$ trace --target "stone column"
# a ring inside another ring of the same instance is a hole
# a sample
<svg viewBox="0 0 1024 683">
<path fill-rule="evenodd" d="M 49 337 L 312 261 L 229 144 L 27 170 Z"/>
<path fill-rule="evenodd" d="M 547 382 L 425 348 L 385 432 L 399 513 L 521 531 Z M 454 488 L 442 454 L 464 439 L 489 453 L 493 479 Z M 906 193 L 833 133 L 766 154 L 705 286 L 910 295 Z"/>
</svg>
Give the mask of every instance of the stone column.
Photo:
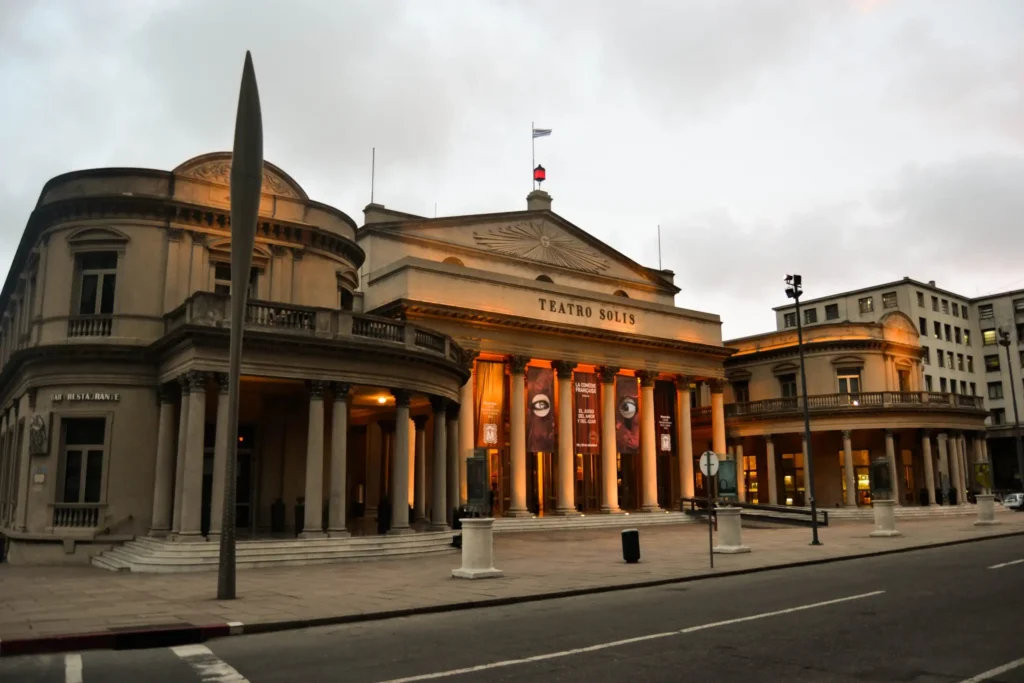
<svg viewBox="0 0 1024 683">
<path fill-rule="evenodd" d="M 447 529 L 447 508 L 446 495 L 448 483 L 447 471 L 447 429 L 446 412 L 448 405 L 448 400 L 442 397 L 433 396 L 430 400 L 433 412 L 433 476 L 432 481 L 430 530 L 435 531 L 443 531 Z"/>
<path fill-rule="evenodd" d="M 509 361 L 511 386 L 510 391 L 510 405 L 511 497 L 509 517 L 524 517 L 530 514 L 526 506 L 526 432 L 525 409 L 525 369 L 530 359 L 524 356 L 510 356 Z"/>
<path fill-rule="evenodd" d="M 11 425 L 8 431 L 8 437 L 10 441 L 9 451 L 17 464 L 17 496 L 16 505 L 17 531 L 27 531 L 28 503 L 31 485 L 30 442 L 29 435 L 25 432 L 19 444 L 18 434 L 23 430 L 27 433 L 28 426 L 26 417 L 19 418 L 18 402 L 14 402 Z"/>
<path fill-rule="evenodd" d="M 183 481 L 181 527 L 179 535 L 184 540 L 201 540 L 202 483 L 203 475 L 207 372 L 193 371 L 189 373 L 190 391 L 184 472 Z"/>
<path fill-rule="evenodd" d="M 676 380 L 676 413 L 679 466 L 679 485 L 680 496 L 684 498 L 692 498 L 694 494 L 693 452 L 691 416 L 691 386 L 693 378 L 686 376 L 678 376 Z"/>
<path fill-rule="evenodd" d="M 459 505 L 460 485 L 459 473 L 460 447 L 459 443 L 461 428 L 461 408 L 459 404 L 449 403 L 446 410 L 446 422 L 447 436 L 446 440 L 447 458 L 447 482 L 445 518 L 450 524 L 453 511 Z M 500 501 L 495 501 L 495 505 L 500 505 Z"/>
<path fill-rule="evenodd" d="M 949 465 L 947 445 L 949 436 L 945 433 L 938 433 L 937 439 L 939 454 L 939 461 L 940 485 L 942 500 L 943 503 L 948 503 L 949 471 Z"/>
<path fill-rule="evenodd" d="M 747 502 L 746 487 L 747 483 L 746 478 L 744 462 L 744 451 L 742 441 L 737 441 L 735 448 L 735 455 L 737 478 L 737 494 L 739 502 Z"/>
<path fill-rule="evenodd" d="M 963 468 L 962 464 L 963 456 L 961 448 L 959 432 L 954 432 L 948 441 L 948 444 L 953 486 L 956 491 L 957 505 L 963 505 L 966 503 L 964 495 Z"/>
<path fill-rule="evenodd" d="M 324 536 L 322 514 L 324 437 L 324 394 L 327 383 L 317 380 L 309 381 L 309 398 L 305 486 L 304 518 L 301 538 L 319 538 Z"/>
<path fill-rule="evenodd" d="M 418 415 L 412 418 L 415 426 L 414 467 L 414 488 L 413 503 L 414 521 L 419 522 L 427 522 L 426 511 L 426 434 L 425 430 L 429 417 L 424 415 Z"/>
<path fill-rule="evenodd" d="M 332 537 L 349 537 L 347 526 L 347 467 L 348 423 L 350 384 L 336 382 L 332 384 L 333 396 L 328 515 L 328 535 Z"/>
<path fill-rule="evenodd" d="M 922 456 L 923 462 L 927 505 L 932 506 L 936 506 L 935 493 L 934 461 L 932 456 L 931 439 L 930 434 L 928 430 L 922 430 Z"/>
<path fill-rule="evenodd" d="M 459 497 L 451 497 L 450 504 L 453 509 L 459 504 L 467 504 L 467 461 L 473 454 L 476 443 L 476 427 L 474 419 L 475 361 L 477 353 L 466 351 L 463 356 L 463 360 L 470 372 L 470 377 L 460 390 L 460 409 L 457 422 L 459 429 L 458 449 L 459 453 L 458 464 L 454 470 L 457 474 L 459 485 Z"/>
<path fill-rule="evenodd" d="M 179 376 L 178 380 L 180 391 L 180 405 L 178 413 L 178 428 L 176 446 L 174 498 L 172 520 L 172 531 L 175 535 L 181 530 L 182 502 L 187 444 L 188 424 L 190 393 L 190 384 L 187 375 Z"/>
<path fill-rule="evenodd" d="M 621 512 L 618 501 L 617 474 L 617 464 L 616 457 L 617 453 L 615 419 L 615 378 L 620 369 L 612 367 L 602 367 L 598 369 L 602 385 L 601 392 L 601 442 L 602 486 L 601 513 L 617 513 Z"/>
<path fill-rule="evenodd" d="M 765 435 L 766 447 L 767 473 L 767 478 L 769 502 L 770 505 L 778 505 L 777 468 L 776 457 L 772 435 Z"/>
<path fill-rule="evenodd" d="M 844 477 L 846 485 L 846 506 L 853 508 L 857 507 L 857 493 L 855 472 L 854 468 L 852 450 L 852 439 L 851 430 L 842 430 L 842 435 L 844 458 Z"/>
<path fill-rule="evenodd" d="M 174 449 L 175 427 L 175 410 L 173 394 L 169 386 L 162 384 L 159 388 L 159 413 L 152 516 L 150 536 L 165 536 L 170 532 L 173 501 L 173 491 L 175 476 L 175 453 Z"/>
<path fill-rule="evenodd" d="M 382 459 L 387 457 L 384 450 L 385 438 L 383 426 L 379 420 L 368 424 L 366 442 L 366 475 L 364 501 L 365 499 L 364 519 L 371 520 L 377 517 L 380 500 L 381 485 Z"/>
<path fill-rule="evenodd" d="M 885 441 L 886 455 L 889 467 L 892 484 L 892 497 L 896 506 L 902 506 L 900 480 L 895 451 L 894 438 L 892 430 L 885 429 Z"/>
<path fill-rule="evenodd" d="M 723 392 L 726 383 L 724 379 L 714 378 L 709 381 L 711 393 L 711 411 L 713 451 L 720 457 L 725 454 L 727 449 L 724 410 L 724 401 Z"/>
<path fill-rule="evenodd" d="M 223 517 L 224 494 L 230 434 L 228 423 L 228 390 L 229 382 L 227 373 L 216 373 L 216 378 L 218 389 L 213 471 L 211 481 L 211 496 L 209 540 L 218 539 L 222 529 Z"/>
<path fill-rule="evenodd" d="M 553 365 L 558 377 L 558 438 L 557 471 L 558 481 L 557 492 L 556 513 L 562 515 L 571 515 L 576 513 L 575 498 L 575 471 L 573 401 L 573 373 L 576 363 L 565 361 L 555 361 Z"/>
<path fill-rule="evenodd" d="M 657 460 L 654 397 L 654 384 L 658 373 L 641 370 L 636 373 L 641 385 L 640 407 L 641 427 L 640 441 L 642 464 L 642 487 L 641 491 L 642 511 L 647 512 L 655 512 L 660 510 L 657 495 Z"/>
<path fill-rule="evenodd" d="M 409 409 L 411 397 L 410 392 L 405 390 L 392 390 L 395 396 L 396 412 L 395 444 L 391 469 L 391 483 L 390 492 L 392 508 L 392 522 L 389 534 L 402 534 L 413 532 L 409 525 L 409 503 L 408 499 L 409 481 L 410 429 L 410 420 Z"/>
<path fill-rule="evenodd" d="M 968 503 L 967 495 L 972 489 L 972 479 L 971 474 L 973 470 L 973 461 L 971 449 L 968 447 L 967 438 L 965 433 L 961 433 L 960 440 L 960 447 L 962 470 L 962 480 L 964 488 L 964 502 Z"/>
</svg>

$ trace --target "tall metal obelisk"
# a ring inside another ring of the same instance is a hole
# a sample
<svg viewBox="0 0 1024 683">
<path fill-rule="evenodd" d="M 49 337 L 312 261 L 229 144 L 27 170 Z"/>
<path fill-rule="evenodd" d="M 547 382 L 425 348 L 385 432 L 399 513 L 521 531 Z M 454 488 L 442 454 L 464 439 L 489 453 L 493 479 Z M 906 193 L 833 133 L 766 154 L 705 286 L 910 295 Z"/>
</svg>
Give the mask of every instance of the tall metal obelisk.
<svg viewBox="0 0 1024 683">
<path fill-rule="evenodd" d="M 218 580 L 218 600 L 234 599 L 236 595 L 235 514 L 236 498 L 236 471 L 240 367 L 247 295 L 263 177 L 263 143 L 261 110 L 258 89 L 251 55 L 247 50 L 244 64 L 239 96 L 230 177 L 231 237 L 231 268 L 229 374 L 228 399 L 228 443 L 224 485 L 222 528 L 220 538 Z"/>
</svg>

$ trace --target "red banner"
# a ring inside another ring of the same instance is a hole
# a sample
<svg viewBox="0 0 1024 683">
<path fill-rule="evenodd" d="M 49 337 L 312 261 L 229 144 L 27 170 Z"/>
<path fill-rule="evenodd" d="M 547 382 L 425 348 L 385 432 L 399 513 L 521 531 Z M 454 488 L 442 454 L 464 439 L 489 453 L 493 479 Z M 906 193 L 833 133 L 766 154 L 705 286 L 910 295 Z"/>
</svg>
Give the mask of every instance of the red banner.
<svg viewBox="0 0 1024 683">
<path fill-rule="evenodd" d="M 477 427 L 476 447 L 499 448 L 503 442 L 501 437 L 503 418 L 504 380 L 505 376 L 503 363 L 477 361 L 475 371 L 476 384 L 475 389 L 475 423 Z"/>
<path fill-rule="evenodd" d="M 598 418 L 599 405 L 597 376 L 593 373 L 576 372 L 574 376 L 575 416 L 575 453 L 584 454 L 597 454 L 600 450 L 600 440 Z"/>
<path fill-rule="evenodd" d="M 554 372 L 551 368 L 528 367 L 526 373 L 527 417 L 527 452 L 555 452 Z"/>
<path fill-rule="evenodd" d="M 618 452 L 622 454 L 639 454 L 639 430 L 640 422 L 638 392 L 638 381 L 636 377 L 619 375 L 616 379 L 616 443 Z"/>
</svg>

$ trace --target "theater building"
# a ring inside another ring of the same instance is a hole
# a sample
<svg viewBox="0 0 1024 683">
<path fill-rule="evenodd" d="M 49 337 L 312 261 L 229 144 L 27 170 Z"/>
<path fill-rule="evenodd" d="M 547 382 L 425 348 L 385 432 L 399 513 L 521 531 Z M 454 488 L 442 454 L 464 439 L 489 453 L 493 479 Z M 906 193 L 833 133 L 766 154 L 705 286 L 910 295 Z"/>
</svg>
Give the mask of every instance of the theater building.
<svg viewBox="0 0 1024 683">
<path fill-rule="evenodd" d="M 531 192 L 525 211 L 428 219 L 370 204 L 362 228 L 341 211 L 314 201 L 283 170 L 266 163 L 257 238 L 249 280 L 238 433 L 228 433 L 225 382 L 231 289 L 228 179 L 231 155 L 219 152 L 190 159 L 172 171 L 112 168 L 68 173 L 47 182 L 25 229 L 0 296 L 0 523 L 12 563 L 81 562 L 115 544 L 144 536 L 175 543 L 208 543 L 219 538 L 229 439 L 238 441 L 236 524 L 241 537 L 325 538 L 376 533 L 382 517 L 390 535 L 445 529 L 454 508 L 467 500 L 466 459 L 484 456 L 493 514 L 510 517 L 662 510 L 694 491 L 692 409 L 698 410 L 715 450 L 725 451 L 724 361 L 732 352 L 722 345 L 719 316 L 675 306 L 674 274 L 641 266 L 553 212 L 546 192 Z"/>
</svg>

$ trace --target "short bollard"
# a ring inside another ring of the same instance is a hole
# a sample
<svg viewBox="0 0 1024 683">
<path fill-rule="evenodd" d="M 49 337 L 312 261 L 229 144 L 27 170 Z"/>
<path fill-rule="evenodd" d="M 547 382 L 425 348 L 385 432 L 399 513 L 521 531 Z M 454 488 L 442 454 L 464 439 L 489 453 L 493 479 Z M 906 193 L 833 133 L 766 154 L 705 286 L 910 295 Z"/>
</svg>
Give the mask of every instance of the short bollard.
<svg viewBox="0 0 1024 683">
<path fill-rule="evenodd" d="M 872 504 L 874 511 L 874 520 L 875 528 L 869 535 L 872 537 L 894 537 L 903 535 L 895 527 L 894 500 L 873 500 Z"/>
<path fill-rule="evenodd" d="M 640 552 L 639 533 L 637 529 L 626 529 L 621 532 L 621 537 L 623 558 L 626 563 L 638 563 L 640 559 Z"/>
<path fill-rule="evenodd" d="M 994 498 L 994 494 L 977 494 L 978 520 L 973 524 L 976 526 L 987 526 L 1001 524 L 995 519 Z"/>
<path fill-rule="evenodd" d="M 463 518 L 461 522 L 462 526 L 462 568 L 452 570 L 452 575 L 457 578 L 474 579 L 502 577 L 503 572 L 493 567 L 493 518 Z"/>
<path fill-rule="evenodd" d="M 721 507 L 716 510 L 718 521 L 718 534 L 719 544 L 713 548 L 713 553 L 729 554 L 750 553 L 750 547 L 742 545 L 741 532 L 741 509 L 734 507 Z"/>
</svg>

